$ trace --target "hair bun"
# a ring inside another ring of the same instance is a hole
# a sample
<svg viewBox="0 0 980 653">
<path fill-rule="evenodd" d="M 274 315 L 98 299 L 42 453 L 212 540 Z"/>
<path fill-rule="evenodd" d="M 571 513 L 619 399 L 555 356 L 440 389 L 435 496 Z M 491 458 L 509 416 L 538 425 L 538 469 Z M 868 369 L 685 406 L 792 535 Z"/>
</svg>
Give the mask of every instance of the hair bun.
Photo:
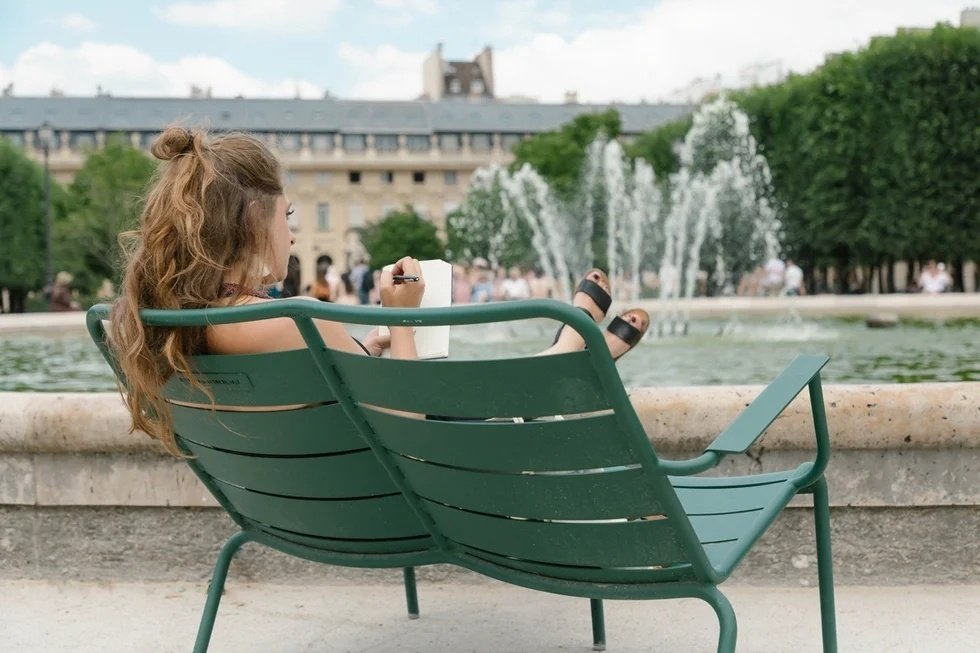
<svg viewBox="0 0 980 653">
<path fill-rule="evenodd" d="M 168 161 L 182 154 L 192 151 L 194 146 L 195 134 L 182 127 L 172 126 L 166 128 L 153 143 L 150 148 L 151 154 L 159 160 Z"/>
</svg>

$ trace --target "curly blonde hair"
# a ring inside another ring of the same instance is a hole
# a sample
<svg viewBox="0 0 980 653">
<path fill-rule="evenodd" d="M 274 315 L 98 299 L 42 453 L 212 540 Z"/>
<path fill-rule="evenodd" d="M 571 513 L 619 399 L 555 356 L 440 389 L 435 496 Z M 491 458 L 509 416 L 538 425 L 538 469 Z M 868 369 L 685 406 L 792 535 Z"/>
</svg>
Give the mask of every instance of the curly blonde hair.
<svg viewBox="0 0 980 653">
<path fill-rule="evenodd" d="M 159 167 L 145 199 L 138 230 L 119 234 L 126 261 L 120 296 L 112 308 L 109 345 L 125 380 L 124 399 L 132 418 L 131 431 L 140 430 L 161 441 L 170 453 L 182 455 L 175 441 L 170 407 L 163 395 L 163 386 L 174 373 L 188 373 L 190 357 L 206 350 L 205 327 L 170 328 L 144 325 L 138 312 L 143 308 L 170 309 L 204 308 L 218 304 L 226 272 L 236 267 L 242 271 L 235 283 L 241 293 L 261 286 L 270 249 L 269 232 L 278 199 L 283 193 L 279 160 L 260 141 L 246 134 L 234 133 L 212 136 L 201 130 L 190 131 L 174 125 L 165 129 L 150 147 L 152 155 L 163 162 Z M 233 295 L 229 302 L 236 303 L 242 297 Z"/>
</svg>

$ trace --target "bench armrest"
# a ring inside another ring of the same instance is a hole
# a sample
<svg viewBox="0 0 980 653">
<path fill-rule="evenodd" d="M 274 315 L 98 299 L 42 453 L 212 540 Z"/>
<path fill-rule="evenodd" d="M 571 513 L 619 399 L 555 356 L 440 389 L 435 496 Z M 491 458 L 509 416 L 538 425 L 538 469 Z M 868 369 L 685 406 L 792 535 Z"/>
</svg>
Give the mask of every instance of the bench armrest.
<svg viewBox="0 0 980 653">
<path fill-rule="evenodd" d="M 812 408 L 817 434 L 817 460 L 819 469 L 814 476 L 822 472 L 829 454 L 829 439 L 827 433 L 822 394 L 819 384 L 819 372 L 830 359 L 824 355 L 806 355 L 798 357 L 760 393 L 758 397 L 710 444 L 700 456 L 687 460 L 661 460 L 661 468 L 667 473 L 673 475 L 690 475 L 700 473 L 717 465 L 725 455 L 745 452 L 754 444 L 771 424 L 805 387 L 810 386 Z"/>
<path fill-rule="evenodd" d="M 823 368 L 830 359 L 824 355 L 807 355 L 798 357 L 760 393 L 760 395 L 705 449 L 723 454 L 743 453 L 753 445 L 771 424 Z"/>
</svg>

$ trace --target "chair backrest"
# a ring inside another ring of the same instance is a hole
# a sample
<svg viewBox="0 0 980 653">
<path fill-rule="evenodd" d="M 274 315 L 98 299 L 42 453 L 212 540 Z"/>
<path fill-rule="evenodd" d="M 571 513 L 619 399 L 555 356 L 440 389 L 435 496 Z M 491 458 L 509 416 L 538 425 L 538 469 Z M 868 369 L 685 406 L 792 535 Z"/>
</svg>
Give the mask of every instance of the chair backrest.
<svg viewBox="0 0 980 653">
<path fill-rule="evenodd" d="M 206 396 L 182 379 L 173 379 L 166 390 L 174 405 L 175 428 L 198 473 L 223 496 L 242 523 L 291 541 L 340 551 L 379 546 L 390 552 L 418 550 L 433 543 L 444 552 L 503 568 L 577 581 L 618 582 L 669 580 L 702 576 L 708 566 L 700 544 L 631 406 L 598 328 L 582 313 L 556 301 L 535 301 L 444 309 L 413 310 L 328 306 L 300 300 L 231 309 L 173 312 L 145 311 L 144 319 L 170 325 L 207 318 L 212 323 L 281 315 L 292 317 L 308 342 L 309 350 L 244 356 L 199 356 L 195 361 L 198 381 L 208 386 L 222 407 L 289 407 L 258 412 L 210 411 Z M 310 319 L 316 317 L 363 324 L 465 324 L 546 317 L 562 321 L 581 333 L 590 347 L 585 351 L 561 355 L 492 360 L 405 361 L 373 358 L 325 349 Z"/>
</svg>

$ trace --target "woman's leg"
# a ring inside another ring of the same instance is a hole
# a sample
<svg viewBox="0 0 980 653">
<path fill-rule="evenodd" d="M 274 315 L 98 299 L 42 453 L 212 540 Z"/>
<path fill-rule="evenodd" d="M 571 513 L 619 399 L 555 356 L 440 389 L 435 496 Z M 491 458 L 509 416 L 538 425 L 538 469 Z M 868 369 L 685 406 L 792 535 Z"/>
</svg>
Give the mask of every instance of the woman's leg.
<svg viewBox="0 0 980 653">
<path fill-rule="evenodd" d="M 581 336 L 574 329 L 562 327 L 559 332 L 555 342 L 548 348 L 537 355 L 548 355 L 578 351 L 584 349 L 585 343 Z M 578 290 L 573 297 L 572 305 L 588 312 L 594 321 L 598 323 L 605 317 L 606 308 L 602 307 L 588 292 Z M 594 269 L 589 271 L 583 279 L 598 285 L 607 295 L 611 292 L 608 277 L 600 270 Z"/>
</svg>

